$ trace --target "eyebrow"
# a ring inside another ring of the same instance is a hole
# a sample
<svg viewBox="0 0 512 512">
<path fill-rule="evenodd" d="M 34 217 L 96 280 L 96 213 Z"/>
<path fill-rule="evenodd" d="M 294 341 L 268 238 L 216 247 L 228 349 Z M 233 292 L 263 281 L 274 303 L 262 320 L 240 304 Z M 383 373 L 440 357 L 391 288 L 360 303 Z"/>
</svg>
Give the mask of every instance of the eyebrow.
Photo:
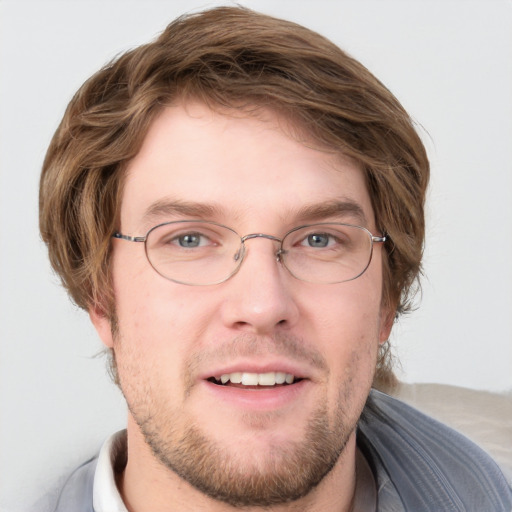
<svg viewBox="0 0 512 512">
<path fill-rule="evenodd" d="M 143 221 L 145 222 L 160 217 L 170 217 L 179 216 L 197 218 L 210 218 L 218 216 L 221 214 L 220 208 L 212 204 L 190 202 L 177 200 L 161 199 L 150 205 L 146 210 L 143 216 Z"/>
<path fill-rule="evenodd" d="M 318 204 L 307 205 L 299 209 L 297 213 L 297 218 L 302 220 L 311 221 L 325 220 L 325 219 L 346 217 L 348 216 L 352 217 L 363 226 L 367 225 L 368 220 L 361 205 L 354 201 L 349 199 L 345 199 L 343 200 L 336 200 L 328 201 Z"/>
</svg>

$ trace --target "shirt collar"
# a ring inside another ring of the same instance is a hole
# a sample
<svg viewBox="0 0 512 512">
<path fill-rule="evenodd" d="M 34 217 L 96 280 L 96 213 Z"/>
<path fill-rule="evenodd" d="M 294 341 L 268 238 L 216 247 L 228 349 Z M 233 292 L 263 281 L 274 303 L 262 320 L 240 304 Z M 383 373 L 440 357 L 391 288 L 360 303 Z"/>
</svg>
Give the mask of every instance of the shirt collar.
<svg viewBox="0 0 512 512">
<path fill-rule="evenodd" d="M 126 461 L 126 430 L 121 430 L 108 438 L 104 443 L 100 451 L 97 465 L 94 477 L 93 498 L 93 507 L 95 512 L 128 512 L 119 492 L 116 484 L 114 467 L 118 467 L 120 461 Z"/>
</svg>

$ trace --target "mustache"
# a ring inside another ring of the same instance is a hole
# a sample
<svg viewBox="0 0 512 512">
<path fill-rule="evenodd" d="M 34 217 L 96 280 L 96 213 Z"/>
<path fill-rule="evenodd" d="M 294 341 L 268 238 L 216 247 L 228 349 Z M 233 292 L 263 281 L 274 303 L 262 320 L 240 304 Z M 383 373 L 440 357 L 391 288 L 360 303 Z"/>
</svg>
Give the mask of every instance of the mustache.
<svg viewBox="0 0 512 512">
<path fill-rule="evenodd" d="M 285 357 L 290 360 L 307 364 L 317 369 L 327 373 L 329 368 L 326 360 L 319 352 L 310 347 L 303 339 L 287 333 L 280 333 L 269 336 L 261 336 L 245 333 L 235 337 L 229 341 L 200 351 L 191 355 L 185 366 L 185 379 L 190 384 L 201 369 L 239 357 L 254 357 L 270 355 L 275 355 Z"/>
</svg>

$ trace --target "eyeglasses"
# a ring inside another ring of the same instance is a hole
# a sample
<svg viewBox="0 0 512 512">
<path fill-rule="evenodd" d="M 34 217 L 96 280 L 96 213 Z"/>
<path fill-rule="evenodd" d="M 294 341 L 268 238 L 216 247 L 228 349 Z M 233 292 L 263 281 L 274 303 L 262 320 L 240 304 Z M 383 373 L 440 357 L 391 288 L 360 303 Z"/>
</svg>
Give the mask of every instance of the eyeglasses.
<svg viewBox="0 0 512 512">
<path fill-rule="evenodd" d="M 195 220 L 183 220 L 163 223 L 151 228 L 145 236 L 130 236 L 115 232 L 112 237 L 133 242 L 144 242 L 147 259 L 152 267 L 162 276 L 174 282 L 187 285 L 210 285 L 222 283 L 234 275 L 240 268 L 246 253 L 246 241 L 257 238 L 265 238 L 277 243 L 276 259 L 296 278 L 303 281 L 322 284 L 334 284 L 356 279 L 365 272 L 371 261 L 374 243 L 382 243 L 386 241 L 386 236 L 375 236 L 364 227 L 340 223 L 322 223 L 300 226 L 288 231 L 281 239 L 274 236 L 260 233 L 249 234 L 242 237 L 231 228 L 214 222 Z"/>
</svg>

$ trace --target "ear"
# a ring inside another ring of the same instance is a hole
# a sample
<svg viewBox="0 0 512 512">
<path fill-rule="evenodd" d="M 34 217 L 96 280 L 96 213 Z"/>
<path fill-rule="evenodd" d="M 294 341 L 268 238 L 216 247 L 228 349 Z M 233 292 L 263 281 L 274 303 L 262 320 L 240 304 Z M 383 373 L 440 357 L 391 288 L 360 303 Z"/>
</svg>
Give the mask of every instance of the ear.
<svg viewBox="0 0 512 512">
<path fill-rule="evenodd" d="M 381 307 L 380 318 L 379 339 L 379 343 L 382 344 L 388 340 L 390 336 L 396 313 L 394 309 L 390 307 L 383 306 Z"/>
<path fill-rule="evenodd" d="M 113 348 L 113 343 L 112 326 L 110 320 L 103 310 L 99 305 L 94 305 L 89 310 L 89 315 L 92 322 L 100 338 L 105 346 L 109 348 Z"/>
</svg>

